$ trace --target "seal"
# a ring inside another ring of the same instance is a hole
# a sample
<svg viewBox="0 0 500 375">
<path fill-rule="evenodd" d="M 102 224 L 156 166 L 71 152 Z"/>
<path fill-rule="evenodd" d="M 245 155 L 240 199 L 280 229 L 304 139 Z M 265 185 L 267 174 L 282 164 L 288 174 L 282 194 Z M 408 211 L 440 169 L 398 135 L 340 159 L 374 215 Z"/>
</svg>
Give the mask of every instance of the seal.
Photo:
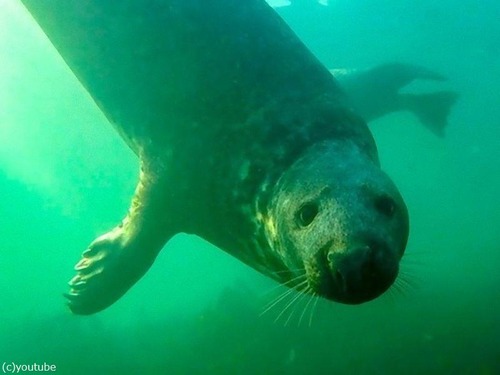
<svg viewBox="0 0 500 375">
<path fill-rule="evenodd" d="M 167 241 L 180 232 L 196 234 L 266 275 L 296 290 L 343 303 L 356 304 L 374 299 L 388 289 L 396 278 L 409 232 L 408 213 L 402 197 L 391 180 L 380 168 L 375 142 L 364 121 L 347 108 L 345 96 L 333 77 L 264 0 L 132 0 L 112 1 L 22 0 L 77 77 L 140 160 L 139 181 L 128 213 L 120 224 L 91 243 L 75 267 L 77 273 L 70 282 L 70 291 L 66 295 L 70 309 L 76 314 L 92 314 L 110 306 L 146 273 Z"/>
<path fill-rule="evenodd" d="M 429 69 L 417 65 L 401 63 L 386 63 L 366 70 L 350 69 L 334 69 L 330 70 L 345 91 L 355 112 L 362 116 L 368 122 L 393 112 L 400 111 L 408 111 L 414 114 L 424 126 L 436 135 L 442 137 L 447 124 L 447 119 L 451 109 L 458 98 L 457 92 L 447 90 L 425 93 L 400 93 L 401 89 L 416 80 L 445 81 L 446 77 Z"/>
</svg>

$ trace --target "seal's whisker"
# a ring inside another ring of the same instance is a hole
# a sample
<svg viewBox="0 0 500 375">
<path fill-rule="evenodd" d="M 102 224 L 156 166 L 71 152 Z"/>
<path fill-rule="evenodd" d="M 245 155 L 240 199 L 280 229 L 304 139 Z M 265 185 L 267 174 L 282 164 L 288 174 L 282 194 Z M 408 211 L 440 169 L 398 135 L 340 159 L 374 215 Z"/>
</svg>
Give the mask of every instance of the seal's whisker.
<svg viewBox="0 0 500 375">
<path fill-rule="evenodd" d="M 302 281 L 301 279 L 307 276 L 304 274 L 293 278 L 283 283 L 277 283 L 279 284 L 273 287 L 269 290 L 263 293 L 263 295 L 267 295 L 276 290 L 283 287 L 288 286 L 290 287 L 292 283 Z"/>
<path fill-rule="evenodd" d="M 399 277 L 399 278 L 403 278 L 406 281 L 410 283 L 415 287 L 417 286 L 416 283 L 418 283 L 422 279 L 413 272 L 406 269 L 403 270 L 400 270 Z"/>
<path fill-rule="evenodd" d="M 280 318 L 293 304 L 302 294 L 303 293 L 299 292 L 287 303 L 283 309 L 278 315 L 275 319 L 274 322 L 276 323 Z"/>
<path fill-rule="evenodd" d="M 288 302 L 283 309 L 278 315 L 275 319 L 274 322 L 276 323 L 283 314 L 284 312 L 288 310 L 291 305 L 297 300 L 297 298 L 301 296 L 301 291 L 299 291 L 293 298 L 291 293 L 289 293 L 285 296 L 282 299 L 290 297 L 291 299 L 292 300 Z M 305 282 L 300 283 L 297 287 L 297 288 L 300 287 L 306 283 L 307 283 L 307 280 L 303 281 Z M 297 290 L 295 289 L 290 289 L 293 291 L 297 292 Z M 272 305 L 274 306 L 278 305 L 276 304 Z"/>
<path fill-rule="evenodd" d="M 294 289 L 290 288 L 286 290 L 281 294 L 264 306 L 264 310 L 258 315 L 261 316 L 263 315 L 278 303 L 285 298 L 290 294 L 293 293 Z"/>
<path fill-rule="evenodd" d="M 291 288 L 290 288 L 276 298 L 267 305 L 264 307 L 264 311 L 258 315 L 260 316 L 264 315 L 264 314 L 275 306 L 281 301 L 287 297 L 295 291 L 295 289 Z M 307 280 L 302 281 L 304 282 L 299 283 L 296 287 L 300 287 L 306 283 L 307 283 Z"/>
<path fill-rule="evenodd" d="M 292 269 L 283 270 L 279 271 L 273 271 L 274 274 L 287 273 L 287 272 L 292 273 L 294 272 L 305 271 L 305 269 L 303 266 L 302 268 Z"/>
<path fill-rule="evenodd" d="M 409 274 L 401 273 L 400 271 L 400 274 L 396 281 L 397 282 L 402 286 L 408 290 L 413 290 L 417 289 L 417 285 L 411 280 L 413 278 L 408 275 Z"/>
<path fill-rule="evenodd" d="M 409 276 L 413 279 L 418 279 L 418 275 L 420 275 L 422 270 L 426 268 L 428 264 L 427 262 L 413 262 L 415 261 L 407 262 L 405 261 L 401 263 L 399 273 L 402 274 Z"/>
<path fill-rule="evenodd" d="M 314 294 L 310 294 L 310 297 L 303 310 L 301 315 L 299 319 L 298 326 L 300 327 L 301 322 L 306 312 L 308 307 L 313 299 L 315 294 L 313 293 Z"/>
<path fill-rule="evenodd" d="M 406 254 L 403 259 L 403 260 L 402 264 L 406 266 L 424 266 L 428 264 L 429 263 L 425 261 L 420 259 L 415 259 L 415 257 L 414 255 L 409 257 L 409 259 Z"/>
<path fill-rule="evenodd" d="M 400 296 L 405 296 L 406 294 L 405 288 L 404 288 L 398 280 L 399 279 L 396 279 L 392 286 L 388 290 L 389 295 L 394 299 L 397 299 L 399 295 Z"/>
<path fill-rule="evenodd" d="M 312 325 L 312 321 L 315 309 L 316 309 L 319 298 L 319 297 L 315 292 L 314 295 L 315 301 L 313 306 L 313 308 L 312 306 L 309 322 L 309 327 L 313 326 Z"/>
<path fill-rule="evenodd" d="M 393 302 L 397 299 L 396 298 L 397 289 L 394 283 L 386 292 L 385 295 L 391 302 Z"/>
<path fill-rule="evenodd" d="M 394 285 L 402 296 L 407 296 L 410 289 L 407 284 L 406 284 L 400 279 L 395 281 Z"/>
<path fill-rule="evenodd" d="M 399 276 L 398 277 L 393 284 L 394 290 L 398 291 L 400 295 L 406 296 L 409 292 L 415 291 L 417 289 L 417 285 L 411 280 L 409 280 L 413 278 L 404 273 L 400 272 Z"/>
<path fill-rule="evenodd" d="M 280 287 L 281 286 L 291 286 L 287 284 L 292 284 L 295 282 L 297 282 L 306 277 L 306 274 L 304 273 L 297 276 L 296 276 L 289 280 L 285 282 L 279 282 L 279 285 L 271 289 L 270 291 L 274 290 Z"/>
<path fill-rule="evenodd" d="M 280 285 L 287 285 L 294 282 L 306 277 L 306 276 L 305 272 L 304 274 L 299 275 L 283 283 L 280 283 Z"/>
<path fill-rule="evenodd" d="M 291 311 L 286 321 L 285 322 L 284 327 L 286 327 L 288 323 L 291 319 L 300 303 L 300 302 L 307 294 L 311 287 L 307 286 L 300 291 L 299 292 L 299 297 L 296 301 L 294 308 Z"/>
<path fill-rule="evenodd" d="M 401 275 L 399 275 L 397 279 L 394 281 L 393 286 L 396 287 L 401 294 L 405 295 L 408 289 L 408 288 L 407 284 L 404 283 Z"/>
<path fill-rule="evenodd" d="M 402 264 L 399 271 L 400 273 L 402 272 L 406 274 L 410 273 L 414 273 L 415 267 L 414 267 L 411 265 L 406 264 Z"/>
</svg>

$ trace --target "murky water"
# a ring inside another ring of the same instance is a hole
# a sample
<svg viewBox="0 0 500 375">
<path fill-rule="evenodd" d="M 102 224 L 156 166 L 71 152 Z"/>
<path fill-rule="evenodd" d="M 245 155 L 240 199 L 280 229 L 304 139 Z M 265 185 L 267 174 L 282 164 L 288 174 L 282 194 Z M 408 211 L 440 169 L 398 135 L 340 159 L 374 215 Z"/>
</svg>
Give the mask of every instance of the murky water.
<svg viewBox="0 0 500 375">
<path fill-rule="evenodd" d="M 360 306 L 346 306 L 324 301 L 300 304 L 282 313 L 286 305 L 279 304 L 261 316 L 264 307 L 284 290 L 218 249 L 193 236 L 179 235 L 165 247 L 153 268 L 123 299 L 102 313 L 89 317 L 75 317 L 66 310 L 62 296 L 80 253 L 94 237 L 114 226 L 126 212 L 137 176 L 137 159 L 114 131 L 23 7 L 16 0 L 0 0 L 0 295 L 0 362 L 21 364 L 46 363 L 56 365 L 58 374 L 112 373 L 225 374 L 500 374 L 500 271 L 500 33 L 500 6 L 494 1 L 433 2 L 383 1 L 331 1 L 327 8 L 312 2 L 277 9 L 312 51 L 328 68 L 365 68 L 392 61 L 422 65 L 449 77 L 447 82 L 411 85 L 407 91 L 455 90 L 461 96 L 451 111 L 444 138 L 433 135 L 409 112 L 394 113 L 374 121 L 370 126 L 376 138 L 383 166 L 401 190 L 411 214 L 411 236 L 402 266 L 403 282 L 377 300 Z"/>
</svg>

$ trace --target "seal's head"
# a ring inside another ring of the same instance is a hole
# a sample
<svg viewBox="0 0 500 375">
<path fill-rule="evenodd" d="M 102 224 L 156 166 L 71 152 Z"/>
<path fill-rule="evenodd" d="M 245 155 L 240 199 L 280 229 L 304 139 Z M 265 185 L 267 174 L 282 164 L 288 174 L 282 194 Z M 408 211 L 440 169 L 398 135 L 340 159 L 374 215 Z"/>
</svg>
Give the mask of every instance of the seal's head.
<svg viewBox="0 0 500 375">
<path fill-rule="evenodd" d="M 313 145 L 282 175 L 275 189 L 269 212 L 272 224 L 267 226 L 266 233 L 274 249 L 290 271 L 287 278 L 301 281 L 300 274 L 305 275 L 307 282 L 307 291 L 335 301 L 350 304 L 358 304 L 376 298 L 389 288 L 397 277 L 400 260 L 404 252 L 409 232 L 409 221 L 406 207 L 396 187 L 379 166 L 376 151 L 371 153 L 354 142 L 332 140 Z"/>
</svg>

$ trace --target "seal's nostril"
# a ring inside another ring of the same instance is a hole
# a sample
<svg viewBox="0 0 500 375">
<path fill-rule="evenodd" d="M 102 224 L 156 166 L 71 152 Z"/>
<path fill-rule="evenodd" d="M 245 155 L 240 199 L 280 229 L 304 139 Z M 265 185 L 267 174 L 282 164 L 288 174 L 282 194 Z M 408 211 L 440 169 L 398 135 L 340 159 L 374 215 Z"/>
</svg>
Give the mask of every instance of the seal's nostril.
<svg viewBox="0 0 500 375">
<path fill-rule="evenodd" d="M 297 221 L 300 227 L 306 227 L 310 225 L 316 217 L 319 211 L 319 208 L 317 203 L 313 202 L 309 202 L 305 204 L 297 211 L 296 215 Z"/>
<path fill-rule="evenodd" d="M 364 264 L 362 264 L 360 272 L 361 272 L 362 279 L 367 280 L 365 281 L 376 279 L 376 278 L 380 271 L 378 266 L 374 260 L 375 259 L 371 258 L 366 260 Z"/>
<path fill-rule="evenodd" d="M 335 273 L 335 280 L 340 290 L 345 291 L 346 284 L 345 283 L 345 279 L 341 272 L 338 270 L 336 270 Z"/>
<path fill-rule="evenodd" d="M 381 213 L 386 216 L 390 218 L 394 215 L 396 208 L 396 203 L 391 197 L 386 195 L 383 195 L 375 199 L 375 208 Z"/>
</svg>

